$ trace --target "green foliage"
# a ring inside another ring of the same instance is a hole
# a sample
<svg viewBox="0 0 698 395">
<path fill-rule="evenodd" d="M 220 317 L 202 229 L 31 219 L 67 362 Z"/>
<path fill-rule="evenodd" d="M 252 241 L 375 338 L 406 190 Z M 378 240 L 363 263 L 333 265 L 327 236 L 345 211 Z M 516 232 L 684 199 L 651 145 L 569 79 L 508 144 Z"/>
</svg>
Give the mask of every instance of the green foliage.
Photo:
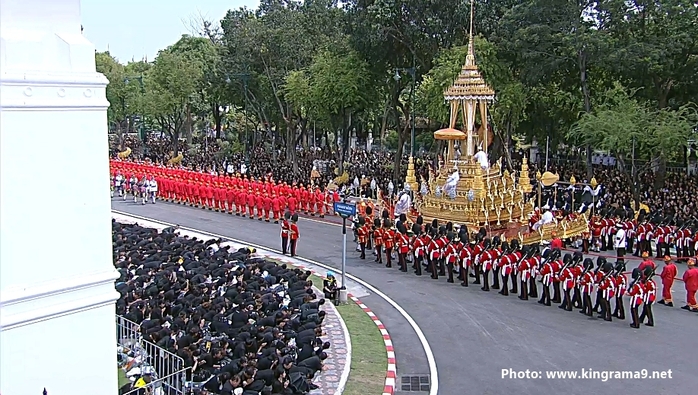
<svg viewBox="0 0 698 395">
<path fill-rule="evenodd" d="M 592 113 L 585 113 L 569 132 L 568 137 L 574 141 L 612 152 L 622 160 L 630 158 L 634 146 L 637 157 L 651 158 L 659 155 L 668 160 L 673 159 L 681 153 L 697 123 L 695 108 L 691 105 L 684 106 L 676 111 L 667 109 L 655 110 L 635 99 L 632 92 L 616 83 L 613 88 L 604 93 L 605 100 Z"/>
<path fill-rule="evenodd" d="M 184 36 L 160 53 L 154 63 L 137 62 L 121 65 L 107 53 L 96 53 L 97 68 L 111 80 L 106 92 L 111 104 L 108 115 L 111 125 L 123 129 L 133 115 L 144 115 L 144 121 L 157 124 L 175 139 L 183 129 L 189 112 L 199 127 L 233 125 L 233 141 L 241 142 L 242 129 L 266 128 L 265 140 L 272 137 L 292 151 L 314 125 L 319 135 L 356 128 L 362 138 L 369 129 L 377 136 L 386 131 L 385 145 L 396 148 L 409 137 L 413 80 L 416 85 L 416 120 L 427 119 L 430 125 L 447 124 L 449 110 L 442 93 L 451 84 L 465 61 L 470 15 L 469 2 L 405 0 L 349 0 L 340 4 L 333 0 L 261 0 L 257 9 L 231 9 L 220 22 L 221 34 L 211 33 L 212 22 L 203 26 L 203 37 Z M 599 0 L 502 0 L 475 2 L 475 56 L 485 80 L 496 90 L 496 99 L 490 109 L 491 121 L 500 137 L 518 135 L 541 141 L 549 136 L 553 145 L 564 142 L 625 151 L 633 132 L 644 156 L 652 144 L 665 148 L 668 156 L 677 151 L 692 117 L 689 103 L 698 101 L 698 9 L 692 0 Z M 430 129 L 417 135 L 417 144 L 429 148 L 433 137 Z M 611 132 L 608 137 L 591 131 L 592 126 Z M 404 71 L 414 63 L 416 67 L 414 79 Z M 227 114 L 219 110 L 224 105 L 235 109 Z M 613 125 L 614 116 L 623 122 L 618 128 Z M 143 87 L 133 78 L 143 75 Z M 398 68 L 403 78 L 392 79 Z M 247 109 L 247 120 L 242 118 L 242 109 Z M 293 163 L 293 152 L 286 158 Z"/>
</svg>

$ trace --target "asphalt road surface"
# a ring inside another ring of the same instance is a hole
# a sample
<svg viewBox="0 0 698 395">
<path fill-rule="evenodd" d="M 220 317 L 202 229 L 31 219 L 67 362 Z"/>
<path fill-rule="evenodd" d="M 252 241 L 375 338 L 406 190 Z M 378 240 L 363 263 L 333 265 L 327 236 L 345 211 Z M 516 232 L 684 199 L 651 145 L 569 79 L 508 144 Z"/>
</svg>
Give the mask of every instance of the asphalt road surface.
<svg viewBox="0 0 698 395">
<path fill-rule="evenodd" d="M 469 288 L 447 283 L 444 277 L 434 281 L 427 275 L 421 277 L 379 265 L 370 258 L 359 260 L 350 236 L 348 242 L 347 271 L 377 287 L 404 308 L 422 329 L 434 353 L 438 370 L 439 393 L 444 395 L 469 394 L 605 394 L 696 394 L 698 378 L 695 373 L 698 330 L 698 314 L 679 309 L 685 300 L 682 282 L 674 284 L 675 309 L 655 304 L 655 327 L 629 328 L 629 319 L 609 322 L 552 307 L 541 306 L 535 300 L 521 301 L 515 296 L 501 296 L 496 291 L 484 292 L 472 284 Z M 278 225 L 169 203 L 141 205 L 114 199 L 112 209 L 219 234 L 276 249 L 280 248 Z M 375 294 L 360 298 L 383 320 L 393 340 L 396 354 L 398 374 L 397 390 L 400 395 L 400 377 L 406 375 L 427 375 L 429 371 L 425 353 L 414 331 L 394 308 Z M 331 223 L 301 219 L 298 252 L 300 256 L 338 268 L 341 264 L 341 228 Z M 671 370 L 671 379 L 607 379 L 582 378 L 583 369 L 597 371 L 637 371 L 639 375 Z M 541 374 L 540 378 L 503 379 L 503 371 L 530 372 Z M 556 371 L 568 371 L 579 375 L 577 379 L 547 378 Z M 640 262 L 630 261 L 629 271 Z M 626 298 L 626 316 L 630 316 Z M 685 268 L 679 264 L 680 274 Z"/>
</svg>

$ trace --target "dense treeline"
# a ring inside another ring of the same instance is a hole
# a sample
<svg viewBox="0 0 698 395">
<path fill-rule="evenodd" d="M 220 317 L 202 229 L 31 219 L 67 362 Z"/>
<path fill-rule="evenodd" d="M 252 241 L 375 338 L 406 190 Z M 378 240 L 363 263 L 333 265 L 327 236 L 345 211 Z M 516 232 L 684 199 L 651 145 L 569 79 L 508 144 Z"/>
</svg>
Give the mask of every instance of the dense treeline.
<svg viewBox="0 0 698 395">
<path fill-rule="evenodd" d="M 106 52 L 97 54 L 98 68 L 112 81 L 107 92 L 112 105 L 108 113 L 112 128 L 121 131 L 143 125 L 167 134 L 176 146 L 176 141 L 206 127 L 225 134 L 231 149 L 242 149 L 247 144 L 274 144 L 293 152 L 295 146 L 306 146 L 314 136 L 336 148 L 337 141 L 347 141 L 353 132 L 362 140 L 371 131 L 376 142 L 394 141 L 399 154 L 410 137 L 410 115 L 414 112 L 421 145 L 430 146 L 429 132 L 446 124 L 448 115 L 442 94 L 459 70 L 465 58 L 471 7 L 468 1 L 432 0 L 351 0 L 340 4 L 331 0 L 262 0 L 258 9 L 230 10 L 222 21 L 199 21 L 197 35 L 186 36 L 162 51 L 152 63 L 134 62 L 122 66 Z M 698 101 L 698 7 L 693 0 L 475 0 L 476 57 L 486 78 L 499 94 L 491 114 L 498 147 L 508 147 L 513 136 L 578 146 L 609 150 L 622 161 L 628 159 L 634 146 L 636 156 L 662 163 L 680 157 L 697 124 L 693 103 Z"/>
</svg>

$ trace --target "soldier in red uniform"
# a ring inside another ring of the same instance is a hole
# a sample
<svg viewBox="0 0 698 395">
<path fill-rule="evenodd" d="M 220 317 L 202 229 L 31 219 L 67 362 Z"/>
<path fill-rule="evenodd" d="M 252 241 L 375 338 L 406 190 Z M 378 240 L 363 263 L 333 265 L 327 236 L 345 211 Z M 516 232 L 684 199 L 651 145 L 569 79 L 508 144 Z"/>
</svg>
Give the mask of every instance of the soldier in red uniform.
<svg viewBox="0 0 698 395">
<path fill-rule="evenodd" d="M 458 254 L 457 247 L 455 244 L 455 235 L 453 232 L 449 232 L 445 235 L 448 241 L 444 249 L 444 260 L 447 266 L 448 278 L 447 282 L 452 283 L 454 282 L 453 275 L 453 269 L 456 262 L 458 258 Z"/>
<path fill-rule="evenodd" d="M 432 279 L 438 279 L 438 272 L 437 268 L 438 262 L 441 256 L 441 250 L 438 242 L 439 238 L 438 229 L 438 223 L 436 219 L 434 219 L 431 225 L 430 232 L 430 239 L 428 247 L 427 245 L 428 261 L 428 270 L 430 273 Z"/>
<path fill-rule="evenodd" d="M 281 220 L 280 225 L 280 233 L 282 249 L 282 255 L 286 255 L 288 247 L 289 236 L 290 232 L 290 225 L 289 221 L 291 217 L 290 212 L 285 212 Z"/>
<path fill-rule="evenodd" d="M 272 192 L 271 202 L 272 218 L 275 224 L 279 224 L 279 215 L 281 207 L 279 198 L 275 192 Z"/>
<path fill-rule="evenodd" d="M 599 289 L 601 292 L 601 305 L 602 311 L 598 318 L 602 318 L 606 321 L 612 321 L 610 301 L 615 297 L 615 279 L 613 275 L 613 267 L 611 263 L 605 262 L 602 266 L 600 272 L 604 274 L 599 283 Z"/>
<path fill-rule="evenodd" d="M 489 275 L 493 267 L 501 255 L 501 250 L 498 249 L 499 243 L 499 237 L 496 235 L 492 242 L 486 239 L 485 246 L 490 248 L 485 248 L 485 252 L 481 255 L 480 259 L 480 263 L 483 271 L 483 287 L 481 287 L 482 290 L 487 292 L 490 290 L 489 281 Z"/>
<path fill-rule="evenodd" d="M 627 278 L 624 273 L 626 268 L 624 261 L 620 261 L 616 262 L 615 271 L 615 284 L 616 288 L 615 293 L 615 309 L 612 316 L 622 320 L 626 319 L 625 318 L 625 311 L 624 306 L 623 297 L 626 291 L 628 285 Z"/>
<path fill-rule="evenodd" d="M 320 188 L 316 188 L 315 192 L 316 212 L 319 216 L 320 218 L 324 218 L 325 212 L 325 194 Z"/>
<path fill-rule="evenodd" d="M 584 269 L 580 278 L 580 288 L 582 295 L 582 308 L 579 312 L 593 318 L 593 316 L 591 295 L 593 294 L 595 282 L 595 278 L 593 269 L 594 265 L 591 258 L 586 258 L 583 263 Z"/>
<path fill-rule="evenodd" d="M 383 244 L 383 231 L 381 227 L 381 222 L 379 218 L 375 218 L 373 222 L 373 229 L 372 229 L 374 244 L 376 254 L 375 262 L 382 264 L 382 253 L 381 249 Z"/>
<path fill-rule="evenodd" d="M 235 187 L 231 184 L 225 189 L 227 206 L 229 215 L 233 215 L 234 213 L 234 208 L 233 208 L 236 203 L 237 196 L 237 191 Z"/>
<path fill-rule="evenodd" d="M 682 278 L 684 282 L 686 291 L 686 295 L 687 304 L 681 308 L 689 311 L 698 312 L 698 304 L 696 301 L 696 293 L 698 290 L 698 268 L 696 268 L 696 263 L 694 259 L 689 259 L 687 263 L 687 269 L 684 273 L 683 278 Z"/>
<path fill-rule="evenodd" d="M 264 221 L 266 222 L 270 222 L 270 217 L 269 215 L 272 209 L 272 199 L 269 195 L 269 193 L 265 191 L 263 197 L 262 205 L 264 217 Z"/>
<path fill-rule="evenodd" d="M 502 249 L 504 256 L 501 257 L 499 261 L 499 270 L 502 280 L 502 286 L 499 293 L 505 296 L 509 296 L 509 279 L 515 267 L 517 267 L 522 257 L 521 251 L 518 251 L 518 244 L 513 239 L 511 247 L 505 242 L 502 243 Z M 516 283 L 516 278 L 514 277 L 512 282 Z M 516 293 L 516 291 L 512 289 L 512 293 Z"/>
<path fill-rule="evenodd" d="M 360 255 L 360 259 L 365 259 L 365 255 L 366 245 L 368 240 L 368 236 L 365 219 L 362 215 L 358 218 L 356 230 L 361 253 Z"/>
<path fill-rule="evenodd" d="M 214 195 L 215 189 L 213 185 L 209 183 L 206 187 L 206 208 L 207 208 L 211 211 L 213 210 L 215 202 L 214 201 Z"/>
<path fill-rule="evenodd" d="M 449 243 L 449 239 L 447 237 L 447 226 L 443 226 L 439 228 L 439 237 L 437 240 L 437 244 L 440 251 L 440 256 L 438 260 L 438 276 L 446 276 L 446 248 Z"/>
<path fill-rule="evenodd" d="M 655 274 L 654 269 L 647 266 L 642 272 L 642 284 L 644 292 L 643 303 L 643 310 L 639 317 L 640 323 L 644 323 L 645 316 L 647 319 L 646 325 L 651 327 L 654 326 L 652 307 L 656 299 L 657 290 L 657 286 L 655 282 L 652 278 Z"/>
<path fill-rule="evenodd" d="M 538 301 L 539 304 L 543 304 L 547 306 L 551 306 L 550 287 L 553 281 L 553 277 L 556 270 L 554 263 L 557 262 L 560 254 L 560 250 L 548 250 L 542 255 L 545 260 L 540 271 L 542 286 L 543 286 L 541 298 Z"/>
<path fill-rule="evenodd" d="M 528 246 L 524 246 L 521 250 L 522 257 L 517 264 L 517 270 L 520 276 L 520 286 L 521 292 L 518 298 L 521 300 L 528 300 L 528 283 L 531 278 L 531 266 L 535 261 L 533 257 L 532 258 L 533 250 Z"/>
<path fill-rule="evenodd" d="M 400 223 L 398 231 L 399 231 L 398 238 L 398 254 L 400 267 L 400 271 L 404 272 L 408 272 L 407 265 L 407 254 L 409 253 L 410 249 L 409 237 L 407 233 L 406 223 Z"/>
<path fill-rule="evenodd" d="M 245 217 L 246 208 L 246 193 L 242 184 L 237 184 L 239 185 L 236 190 L 236 199 L 235 203 L 236 207 L 236 215 L 239 216 Z"/>
<path fill-rule="evenodd" d="M 218 195 L 216 199 L 217 201 L 217 207 L 218 211 L 224 213 L 226 212 L 227 194 L 227 189 L 223 181 L 222 181 L 218 183 L 217 194 Z"/>
<path fill-rule="evenodd" d="M 422 269 L 423 261 L 425 254 L 425 249 L 427 240 L 422 230 L 422 226 L 416 223 L 412 227 L 412 231 L 414 235 L 414 241 L 412 246 L 415 260 L 414 265 L 415 274 L 421 277 L 422 273 Z"/>
<path fill-rule="evenodd" d="M 255 201 L 256 215 L 258 220 L 261 221 L 263 220 L 263 216 L 264 198 L 259 189 L 256 193 L 255 196 Z"/>
<path fill-rule="evenodd" d="M 392 252 L 395 242 L 394 231 L 391 229 L 392 225 L 390 219 L 386 218 L 383 222 L 383 231 L 382 231 L 384 247 L 386 259 L 386 267 L 392 267 Z"/>
<path fill-rule="evenodd" d="M 308 186 L 306 191 L 307 203 L 308 212 L 309 212 L 311 216 L 315 216 L 317 208 L 316 207 L 318 202 L 317 197 L 317 196 L 310 186 Z M 372 223 L 372 219 L 368 218 L 367 219 L 367 223 Z"/>
<path fill-rule="evenodd" d="M 562 288 L 564 295 L 562 302 L 558 307 L 567 311 L 572 311 L 572 301 L 571 292 L 575 284 L 574 272 L 573 268 L 575 265 L 571 254 L 567 253 L 563 258 L 563 263 L 564 265 L 559 273 L 558 278 Z"/>
<path fill-rule="evenodd" d="M 672 307 L 673 307 L 673 302 L 671 290 L 676 276 L 678 272 L 675 264 L 670 260 L 666 261 L 665 259 L 665 264 L 660 275 L 662 283 L 662 299 L 657 303 Z"/>
<path fill-rule="evenodd" d="M 247 204 L 248 215 L 249 219 L 254 219 L 255 209 L 256 196 L 252 189 L 249 189 L 246 195 L 246 206 Z"/>
<path fill-rule="evenodd" d="M 461 282 L 461 286 L 466 287 L 468 286 L 469 271 L 471 266 L 471 261 L 473 249 L 469 239 L 468 231 L 467 226 L 464 225 L 460 227 L 458 236 L 461 243 L 462 247 L 459 252 L 459 274 L 458 278 Z"/>
<path fill-rule="evenodd" d="M 644 293 L 644 289 L 641 282 L 641 272 L 638 268 L 634 268 L 632 274 L 633 281 L 631 283 L 627 293 L 630 297 L 630 301 L 631 317 L 632 321 L 630 326 L 636 329 L 640 327 L 639 323 L 640 323 L 638 312 L 639 306 L 643 303 Z"/>
<path fill-rule="evenodd" d="M 289 211 L 294 215 L 297 207 L 298 201 L 294 193 L 289 193 L 288 195 L 287 202 Z"/>
<path fill-rule="evenodd" d="M 300 234 L 299 229 L 297 225 L 298 219 L 298 214 L 293 214 L 291 218 L 290 232 L 290 249 L 291 257 L 296 256 L 296 252 L 297 244 Z"/>
</svg>

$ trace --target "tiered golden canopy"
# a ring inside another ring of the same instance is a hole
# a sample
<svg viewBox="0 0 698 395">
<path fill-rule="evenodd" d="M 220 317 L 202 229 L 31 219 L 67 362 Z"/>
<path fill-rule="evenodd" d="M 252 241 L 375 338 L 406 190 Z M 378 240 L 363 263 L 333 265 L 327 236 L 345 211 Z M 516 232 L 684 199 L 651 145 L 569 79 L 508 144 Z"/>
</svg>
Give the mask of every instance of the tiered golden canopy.
<svg viewBox="0 0 698 395">
<path fill-rule="evenodd" d="M 450 127 L 434 132 L 434 139 L 447 141 L 448 145 L 440 168 L 426 180 L 422 180 L 417 198 L 415 199 L 416 207 L 425 219 L 437 219 L 476 227 L 485 226 L 492 231 L 520 237 L 523 242 L 535 242 L 548 237 L 552 229 L 558 225 L 545 226 L 544 232 L 525 233 L 534 208 L 533 201 L 526 196 L 532 191 L 527 162 L 525 157 L 518 176 L 502 169 L 501 161 L 490 165 L 486 150 L 491 142 L 487 118 L 488 105 L 494 101 L 495 93 L 482 76 L 475 61 L 473 33 L 473 20 L 474 10 L 471 2 L 471 26 L 466 61 L 452 85 L 444 93 L 444 98 L 450 105 Z M 560 224 L 560 233 L 570 237 L 573 233 L 579 233 L 586 228 L 586 219 L 577 223 Z M 414 165 L 411 160 L 408 169 L 407 184 L 415 185 Z M 459 156 L 455 143 L 466 139 L 467 149 Z M 475 131 L 475 122 L 479 114 L 482 133 L 479 137 Z M 465 128 L 465 132 L 455 129 L 459 115 Z"/>
</svg>

